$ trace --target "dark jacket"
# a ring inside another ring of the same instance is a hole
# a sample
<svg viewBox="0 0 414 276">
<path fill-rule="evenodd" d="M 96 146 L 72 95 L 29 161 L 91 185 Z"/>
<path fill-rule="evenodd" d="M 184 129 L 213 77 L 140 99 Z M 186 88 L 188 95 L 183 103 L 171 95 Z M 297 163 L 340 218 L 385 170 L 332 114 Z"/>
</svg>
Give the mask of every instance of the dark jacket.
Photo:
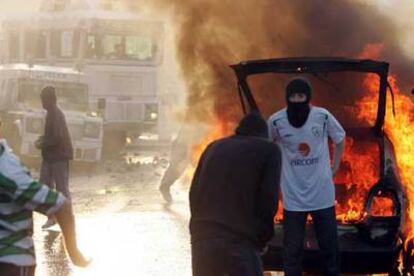
<svg viewBox="0 0 414 276">
<path fill-rule="evenodd" d="M 281 154 L 279 148 L 267 140 L 267 126 L 263 120 L 257 125 L 255 121 L 258 118 L 247 118 L 247 122 L 242 120 L 234 135 L 211 143 L 202 154 L 193 179 L 190 191 L 190 207 L 191 211 L 190 230 L 192 242 L 213 238 L 235 238 L 249 241 L 259 247 L 263 247 L 274 234 L 273 225 L 273 219 L 276 212 L 281 168 Z"/>
<path fill-rule="evenodd" d="M 44 133 L 42 146 L 41 151 L 43 160 L 48 161 L 64 161 L 73 159 L 73 151 L 71 139 L 63 112 L 56 106 L 56 107 L 48 111 L 46 116 L 45 129 Z"/>
</svg>

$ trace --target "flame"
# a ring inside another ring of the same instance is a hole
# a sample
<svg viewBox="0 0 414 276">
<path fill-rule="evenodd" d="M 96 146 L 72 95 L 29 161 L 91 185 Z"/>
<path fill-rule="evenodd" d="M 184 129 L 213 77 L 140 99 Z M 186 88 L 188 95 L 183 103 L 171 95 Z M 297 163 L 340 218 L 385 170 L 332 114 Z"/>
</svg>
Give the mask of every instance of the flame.
<svg viewBox="0 0 414 276">
<path fill-rule="evenodd" d="M 368 192 L 379 180 L 379 146 L 376 140 L 359 141 L 348 135 L 340 169 L 335 179 L 337 194 L 336 204 L 337 220 L 343 223 L 360 220 L 367 215 L 364 211 L 365 200 Z M 392 100 L 387 100 L 387 113 L 384 130 L 393 143 L 397 160 L 398 171 L 410 202 L 414 202 L 414 145 L 414 128 L 409 127 L 413 125 L 414 117 L 414 104 L 410 98 L 401 92 L 397 85 L 397 79 L 395 75 L 390 75 L 388 80 L 394 92 L 396 116 L 392 115 Z M 356 104 L 356 118 L 374 125 L 377 113 L 379 82 L 378 76 L 374 74 L 367 74 L 363 82 L 364 94 Z M 196 160 L 208 143 L 227 134 L 228 129 L 223 121 L 217 120 L 215 128 L 204 138 L 202 142 L 194 147 L 194 157 Z M 393 214 L 393 203 L 390 198 L 379 195 L 373 199 L 371 215 L 378 216 L 389 216 Z M 366 46 L 359 58 L 377 58 L 384 48 L 383 44 L 371 44 Z M 414 215 L 414 206 L 410 203 L 406 229 L 412 237 L 411 231 L 413 227 Z M 275 217 L 275 221 L 281 220 L 283 211 L 282 203 L 280 199 L 278 212 Z"/>
<path fill-rule="evenodd" d="M 413 118 L 414 104 L 412 100 L 406 95 L 401 92 L 397 85 L 397 77 L 394 75 L 390 75 L 388 81 L 390 84 L 394 93 L 396 114 L 393 117 L 392 110 L 392 100 L 387 100 L 387 114 L 385 122 L 384 130 L 392 142 L 395 151 L 397 162 L 398 172 L 408 197 L 408 217 L 406 223 L 405 229 L 411 238 L 413 235 L 412 230 L 414 218 L 414 207 L 412 203 L 414 199 L 414 147 L 412 146 L 414 143 L 414 129 L 411 127 L 414 122 Z M 363 101 L 363 108 L 371 106 L 373 96 L 372 94 L 378 91 L 379 83 L 378 79 L 373 79 L 373 75 L 366 78 L 366 85 L 371 93 L 371 95 L 367 95 Z M 359 114 L 360 118 L 372 122 L 375 120 L 375 113 L 377 112 L 369 108 L 367 112 Z"/>
<path fill-rule="evenodd" d="M 390 74 L 388 81 L 394 93 L 394 101 L 396 114 L 393 116 L 393 110 L 392 101 L 388 98 L 386 109 L 387 114 L 384 127 L 385 132 L 393 144 L 397 161 L 398 172 L 407 195 L 408 201 L 407 211 L 408 215 L 404 229 L 409 238 L 413 238 L 414 206 L 413 207 L 414 194 L 414 128 L 412 128 L 414 121 L 414 104 L 410 97 L 403 93 L 399 88 L 397 82 L 397 75 Z M 371 122 L 375 120 L 376 111 L 374 110 L 373 99 L 379 88 L 379 80 L 372 75 L 368 75 L 365 81 L 365 85 L 368 89 L 368 93 L 361 102 L 361 107 L 367 111 L 359 114 L 361 119 Z M 377 47 L 370 45 L 371 51 L 375 58 L 381 51 L 384 45 L 377 45 Z M 367 46 L 367 50 L 368 56 L 370 51 Z"/>
<path fill-rule="evenodd" d="M 366 194 L 369 189 L 378 181 L 379 177 L 378 166 L 379 168 L 379 149 L 377 144 L 370 141 L 359 141 L 356 143 L 354 139 L 350 137 L 346 137 L 345 147 L 341 167 L 334 180 L 336 184 L 337 197 L 336 204 L 337 219 L 343 222 L 359 220 L 364 216 L 363 212 Z"/>
<path fill-rule="evenodd" d="M 372 209 L 372 215 L 375 216 L 390 216 L 394 215 L 393 207 L 394 203 L 393 203 L 392 199 L 391 199 L 387 197 L 375 197 L 373 202 Z"/>
<path fill-rule="evenodd" d="M 234 128 L 234 126 L 231 122 L 227 122 L 223 120 L 216 118 L 215 123 L 212 124 L 212 129 L 202 138 L 200 142 L 192 146 L 192 163 L 195 164 L 197 163 L 202 153 L 211 142 L 215 140 L 219 139 L 229 134 L 230 133 L 230 129 Z"/>
</svg>

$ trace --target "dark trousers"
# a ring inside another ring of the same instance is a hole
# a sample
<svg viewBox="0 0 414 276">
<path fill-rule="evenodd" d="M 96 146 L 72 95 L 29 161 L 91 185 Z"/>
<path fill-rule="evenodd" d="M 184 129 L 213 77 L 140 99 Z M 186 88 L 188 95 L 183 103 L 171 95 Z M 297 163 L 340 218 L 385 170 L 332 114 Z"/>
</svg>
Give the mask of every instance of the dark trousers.
<svg viewBox="0 0 414 276">
<path fill-rule="evenodd" d="M 71 198 L 68 182 L 69 182 L 69 161 L 47 161 L 43 160 L 41 167 L 40 176 L 40 182 L 47 185 L 51 188 L 55 189 L 62 193 L 66 198 L 70 200 Z"/>
<path fill-rule="evenodd" d="M 263 274 L 261 261 L 259 251 L 250 244 L 246 242 L 226 239 L 210 239 L 192 243 L 192 264 L 193 276 L 262 276 Z"/>
<path fill-rule="evenodd" d="M 35 266 L 24 267 L 18 266 L 12 264 L 4 263 L 0 263 L 0 275 L 9 276 L 34 276 L 35 274 Z"/>
<path fill-rule="evenodd" d="M 312 218 L 315 232 L 319 247 L 321 251 L 323 259 L 323 275 L 339 275 L 339 255 L 337 235 L 337 226 L 334 206 L 330 208 L 307 212 L 296 212 L 284 210 L 283 230 L 284 234 L 284 271 L 286 276 L 297 276 L 302 275 L 302 259 L 306 220 L 309 213 Z"/>
</svg>

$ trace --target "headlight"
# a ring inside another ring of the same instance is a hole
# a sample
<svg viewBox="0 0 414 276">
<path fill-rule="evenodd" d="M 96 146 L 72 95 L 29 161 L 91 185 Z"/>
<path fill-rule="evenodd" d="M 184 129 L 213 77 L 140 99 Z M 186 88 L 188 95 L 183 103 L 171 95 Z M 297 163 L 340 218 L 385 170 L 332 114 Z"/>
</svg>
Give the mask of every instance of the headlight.
<svg viewBox="0 0 414 276">
<path fill-rule="evenodd" d="M 100 124 L 96 123 L 93 123 L 89 122 L 85 124 L 84 129 L 84 136 L 88 138 L 99 138 L 100 136 L 101 131 Z"/>
<path fill-rule="evenodd" d="M 154 112 L 151 112 L 150 115 L 150 119 L 152 120 L 156 120 L 158 117 L 158 113 Z"/>
<path fill-rule="evenodd" d="M 156 104 L 146 104 L 145 107 L 145 121 L 155 122 L 158 118 L 158 105 Z"/>
<path fill-rule="evenodd" d="M 44 128 L 44 126 L 43 119 L 39 118 L 26 118 L 26 130 L 27 132 L 39 134 L 43 132 Z"/>
<path fill-rule="evenodd" d="M 93 111 L 92 111 L 87 114 L 91 117 L 96 117 L 94 118 L 98 117 L 98 113 Z"/>
</svg>

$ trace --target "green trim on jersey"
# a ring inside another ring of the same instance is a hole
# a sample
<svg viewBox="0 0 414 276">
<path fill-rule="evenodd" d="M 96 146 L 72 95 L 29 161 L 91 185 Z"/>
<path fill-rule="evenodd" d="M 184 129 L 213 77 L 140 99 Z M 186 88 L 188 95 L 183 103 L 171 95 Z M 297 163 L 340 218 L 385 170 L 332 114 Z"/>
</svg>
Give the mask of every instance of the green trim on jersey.
<svg viewBox="0 0 414 276">
<path fill-rule="evenodd" d="M 14 246 L 8 246 L 6 247 L 0 248 L 0 257 L 3 257 L 13 255 L 29 255 L 33 257 L 35 256 L 34 247 L 31 247 L 27 249 L 22 248 Z"/>
<path fill-rule="evenodd" d="M 16 203 L 20 205 L 24 205 L 28 202 L 32 200 L 34 196 L 38 193 L 42 186 L 41 185 L 39 182 L 33 181 L 28 188 L 24 190 L 22 194 L 16 199 Z"/>
<path fill-rule="evenodd" d="M 47 213 L 51 207 L 50 206 L 55 206 L 58 199 L 58 195 L 55 191 L 51 190 L 50 189 L 45 199 L 45 203 L 38 206 L 35 210 L 41 213 L 46 214 L 48 214 Z"/>
<path fill-rule="evenodd" d="M 6 192 L 15 193 L 15 192 L 17 189 L 17 184 L 12 180 L 8 178 L 2 174 L 0 172 L 0 188 L 5 190 Z"/>
<path fill-rule="evenodd" d="M 58 209 L 65 201 L 65 197 L 56 191 L 51 189 L 47 186 L 33 180 L 24 166 L 22 166 L 18 159 L 11 151 L 4 140 L 0 140 L 0 146 L 7 147 L 0 155 L 0 249 L 0 262 L 6 262 L 21 266 L 32 266 L 36 264 L 34 248 L 34 244 L 32 236 L 33 232 L 33 211 L 37 211 L 46 215 Z"/>
<path fill-rule="evenodd" d="M 0 239 L 0 245 L 4 245 L 9 246 L 13 245 L 14 243 L 26 237 L 28 233 L 27 230 L 23 230 L 23 231 L 16 232 L 4 238 Z"/>
<path fill-rule="evenodd" d="M 0 214 L 0 220 L 4 221 L 8 223 L 11 223 L 28 219 L 31 219 L 32 217 L 32 211 L 27 210 L 23 210 L 20 212 L 7 215 Z"/>
</svg>

